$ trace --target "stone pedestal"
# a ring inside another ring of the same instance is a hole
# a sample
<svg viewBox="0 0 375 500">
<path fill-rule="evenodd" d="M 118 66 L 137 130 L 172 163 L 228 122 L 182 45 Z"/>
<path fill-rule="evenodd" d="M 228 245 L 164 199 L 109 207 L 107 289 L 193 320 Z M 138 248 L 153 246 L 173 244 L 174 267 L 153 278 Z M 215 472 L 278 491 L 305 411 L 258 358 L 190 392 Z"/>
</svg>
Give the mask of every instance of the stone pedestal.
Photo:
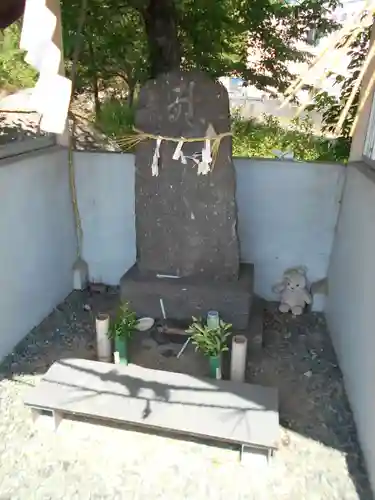
<svg viewBox="0 0 375 500">
<path fill-rule="evenodd" d="M 194 278 L 157 278 L 154 273 L 141 273 L 137 265 L 133 266 L 121 279 L 121 299 L 129 302 L 131 307 L 141 316 L 150 316 L 156 319 L 162 319 L 162 314 L 159 299 L 163 299 L 166 314 L 168 318 L 179 320 L 185 320 L 190 324 L 192 316 L 204 318 L 209 310 L 215 310 L 219 311 L 221 319 L 232 324 L 234 329 L 242 330 L 248 328 L 253 296 L 253 284 L 254 274 L 253 265 L 244 264 L 240 266 L 239 280 L 224 283 L 204 280 L 198 277 Z"/>
<path fill-rule="evenodd" d="M 177 71 L 162 75 L 146 83 L 140 92 L 136 114 L 136 129 L 156 137 L 165 137 L 194 139 L 223 134 L 214 165 L 207 175 L 199 175 L 195 159 L 202 160 L 202 150 L 206 141 L 184 142 L 182 152 L 187 162 L 172 159 L 178 142 L 162 139 L 158 156 L 154 154 L 157 141 L 153 138 L 141 142 L 136 148 L 135 206 L 137 242 L 137 263 L 121 280 L 121 298 L 129 302 L 138 315 L 161 318 L 160 298 L 163 299 L 168 319 L 191 320 L 191 316 L 205 316 L 209 310 L 217 310 L 224 321 L 232 323 L 235 329 L 245 329 L 248 325 L 253 293 L 253 267 L 249 265 L 240 266 L 237 230 L 236 183 L 231 146 L 229 101 L 226 89 L 203 73 Z M 159 156 L 158 165 L 152 169 L 153 158 Z M 157 275 L 174 276 L 169 278 Z"/>
</svg>

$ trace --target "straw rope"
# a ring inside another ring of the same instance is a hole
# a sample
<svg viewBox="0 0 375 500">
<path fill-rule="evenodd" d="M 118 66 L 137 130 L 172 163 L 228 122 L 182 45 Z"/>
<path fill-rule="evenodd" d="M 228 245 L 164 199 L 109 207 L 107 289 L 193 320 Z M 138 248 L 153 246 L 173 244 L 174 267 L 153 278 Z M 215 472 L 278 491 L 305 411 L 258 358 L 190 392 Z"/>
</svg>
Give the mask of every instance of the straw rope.
<svg viewBox="0 0 375 500">
<path fill-rule="evenodd" d="M 158 135 L 144 132 L 136 128 L 133 128 L 134 133 L 126 135 L 115 140 L 119 145 L 128 149 L 132 149 L 140 143 L 147 140 L 164 141 L 178 143 L 182 142 L 185 143 L 193 143 L 204 142 L 208 140 L 212 143 L 211 149 L 212 155 L 212 169 L 214 166 L 220 146 L 221 140 L 226 137 L 233 136 L 231 131 L 214 135 L 209 135 L 201 137 L 179 137 Z"/>
<path fill-rule="evenodd" d="M 69 180 L 74 217 L 76 230 L 77 244 L 77 260 L 81 259 L 83 240 L 83 232 L 81 218 L 78 203 L 75 179 L 75 171 L 73 157 L 75 126 L 75 121 L 73 117 L 72 129 L 68 136 L 68 153 L 69 175 Z M 71 76 L 72 85 L 71 92 L 71 96 L 69 105 L 69 109 L 71 108 L 75 89 L 78 63 L 82 40 L 83 28 L 85 23 L 88 4 L 88 0 L 82 0 L 76 35 L 76 41 L 74 49 Z M 68 124 L 69 122 L 69 111 L 68 113 Z"/>
</svg>

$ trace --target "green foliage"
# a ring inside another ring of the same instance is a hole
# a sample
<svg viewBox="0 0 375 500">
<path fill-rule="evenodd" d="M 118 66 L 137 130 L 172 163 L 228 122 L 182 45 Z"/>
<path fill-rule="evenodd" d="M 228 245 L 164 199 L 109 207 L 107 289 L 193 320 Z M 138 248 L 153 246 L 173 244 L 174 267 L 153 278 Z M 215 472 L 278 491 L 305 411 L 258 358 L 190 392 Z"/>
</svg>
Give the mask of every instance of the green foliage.
<svg viewBox="0 0 375 500">
<path fill-rule="evenodd" d="M 200 320 L 194 317 L 192 318 L 193 322 L 186 332 L 191 336 L 191 340 L 197 351 L 201 351 L 205 356 L 212 357 L 216 357 L 228 350 L 228 338 L 231 334 L 232 325 L 224 322 L 220 320 L 220 324 L 218 328 L 210 328 Z"/>
<path fill-rule="evenodd" d="M 351 59 L 348 67 L 349 75 L 346 79 L 342 75 L 331 72 L 329 76 L 334 77 L 335 85 L 341 85 L 341 91 L 338 99 L 325 91 L 316 91 L 314 98 L 314 102 L 306 109 L 310 110 L 314 109 L 322 114 L 323 120 L 323 131 L 333 132 L 339 119 L 341 112 L 345 106 L 348 99 L 357 80 L 362 66 L 368 53 L 370 43 L 371 25 L 364 30 L 360 31 L 357 36 L 350 45 L 348 53 Z M 349 144 L 349 136 L 353 122 L 357 112 L 360 92 L 359 86 L 352 104 L 342 126 L 340 133 L 340 139 L 343 144 L 345 141 Z M 338 48 L 342 47 L 347 40 L 347 36 L 338 46 Z"/>
<path fill-rule="evenodd" d="M 180 40 L 183 50 L 183 66 L 189 69 L 200 68 L 215 77 L 236 74 L 261 89 L 268 87 L 283 92 L 290 83 L 291 76 L 286 65 L 286 61 L 301 61 L 307 58 L 307 54 L 295 48 L 295 42 L 305 39 L 310 30 L 315 29 L 321 37 L 337 27 L 330 17 L 332 10 L 340 4 L 337 0 L 303 0 L 297 3 L 257 0 L 252 2 L 228 0 L 215 1 L 205 0 L 198 2 L 191 0 L 178 0 Z M 249 50 L 251 56 L 256 56 L 254 60 L 249 60 Z"/>
<path fill-rule="evenodd" d="M 131 310 L 128 303 L 125 303 L 120 306 L 118 314 L 115 322 L 111 325 L 108 333 L 108 337 L 114 339 L 126 339 L 131 338 L 136 326 L 138 321 L 135 312 Z"/>
<path fill-rule="evenodd" d="M 115 78 L 121 81 L 123 86 L 133 92 L 137 84 L 144 81 L 148 71 L 147 56 L 147 49 L 142 22 L 140 15 L 136 10 L 128 8 L 124 10 L 113 0 L 90 0 L 84 27 L 84 38 L 80 53 L 77 84 L 77 91 L 91 89 L 94 85 L 100 83 L 103 89 L 114 83 Z M 62 14 L 64 48 L 67 70 L 69 71 L 74 50 L 75 34 L 77 27 L 77 20 L 81 6 L 81 0 L 72 0 L 63 3 Z"/>
<path fill-rule="evenodd" d="M 260 88 L 270 88 L 282 91 L 290 84 L 291 76 L 287 68 L 286 62 L 306 60 L 307 54 L 295 49 L 295 42 L 305 38 L 312 28 L 322 36 L 338 26 L 332 21 L 331 12 L 339 4 L 339 0 L 302 0 L 298 2 L 278 2 L 271 0 L 256 0 L 252 2 L 237 0 L 174 0 L 176 15 L 175 23 L 181 48 L 181 67 L 188 69 L 202 69 L 214 77 L 236 74 Z M 84 32 L 85 37 L 80 62 L 78 88 L 93 88 L 93 81 L 99 82 L 105 88 L 111 78 L 118 77 L 128 86 L 131 94 L 137 84 L 142 84 L 150 73 L 150 43 L 145 32 L 147 0 L 90 0 Z M 81 0 L 64 0 L 63 7 L 64 46 L 69 68 Z M 249 61 L 249 51 L 257 58 Z"/>
<path fill-rule="evenodd" d="M 0 33 L 0 90 L 13 91 L 23 88 L 33 87 L 36 81 L 37 76 L 37 72 L 24 61 L 24 52 L 19 49 L 19 44 L 21 28 L 20 23 L 14 23 Z"/>
<path fill-rule="evenodd" d="M 127 101 L 123 101 L 112 99 L 106 99 L 102 105 L 100 115 L 95 119 L 99 129 L 103 131 L 108 136 L 114 139 L 130 133 L 132 132 L 134 124 L 135 112 L 133 107 L 130 107 Z"/>
<path fill-rule="evenodd" d="M 264 115 L 264 122 L 259 122 L 254 119 L 244 120 L 235 115 L 232 121 L 233 143 L 233 155 L 238 157 L 253 157 L 274 158 L 275 156 L 271 151 L 275 149 L 283 152 L 292 151 L 295 159 L 306 161 L 333 161 L 346 162 L 349 155 L 350 145 L 350 141 L 340 140 L 331 140 L 324 137 L 316 136 L 314 133 L 311 121 L 307 118 L 303 119 L 299 118 L 292 120 L 291 125 L 287 127 L 282 126 L 276 117 Z"/>
<path fill-rule="evenodd" d="M 262 122 L 252 119 L 244 120 L 237 113 L 232 117 L 233 147 L 233 157 L 244 157 L 274 158 L 275 154 L 271 151 L 275 149 L 285 152 L 292 151 L 296 159 L 303 161 L 319 161 L 346 162 L 349 156 L 350 146 L 350 140 L 346 138 L 332 139 L 315 135 L 311 121 L 307 118 L 303 119 L 294 119 L 289 127 L 283 126 L 277 118 L 269 115 L 264 115 Z M 108 99 L 103 104 L 100 117 L 96 119 L 96 123 L 101 131 L 113 139 L 119 138 L 132 132 L 134 124 L 134 109 L 129 107 L 126 102 L 112 99 Z"/>
</svg>

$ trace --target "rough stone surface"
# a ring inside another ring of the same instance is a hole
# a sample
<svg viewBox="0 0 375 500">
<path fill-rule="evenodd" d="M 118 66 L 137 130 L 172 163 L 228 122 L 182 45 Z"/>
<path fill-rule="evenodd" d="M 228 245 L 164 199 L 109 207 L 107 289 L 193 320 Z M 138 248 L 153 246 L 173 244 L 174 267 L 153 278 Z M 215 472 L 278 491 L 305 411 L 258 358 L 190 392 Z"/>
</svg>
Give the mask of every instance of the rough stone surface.
<svg viewBox="0 0 375 500">
<path fill-rule="evenodd" d="M 190 320 L 192 316 L 205 316 L 209 310 L 217 310 L 223 320 L 230 323 L 237 329 L 247 329 L 252 303 L 253 293 L 254 267 L 249 264 L 242 264 L 238 280 L 219 284 L 213 280 L 205 280 L 201 278 L 158 278 L 152 273 L 140 273 L 136 264 L 121 278 L 121 299 L 130 303 L 132 309 L 136 311 L 139 316 L 150 316 L 154 318 L 162 318 L 160 299 L 163 299 L 167 317 L 171 319 L 182 320 Z"/>
<path fill-rule="evenodd" d="M 213 171 L 207 175 L 197 175 L 197 167 L 190 158 L 186 165 L 172 159 L 177 143 L 164 141 L 160 146 L 159 176 L 152 176 L 151 166 L 156 140 L 145 141 L 138 146 L 136 152 L 136 221 L 138 262 L 141 273 L 150 271 L 181 276 L 201 275 L 211 279 L 237 279 L 239 266 L 239 247 L 236 228 L 237 220 L 235 197 L 235 173 L 231 155 L 231 137 L 226 137 L 222 141 Z M 210 123 L 218 134 L 230 131 L 229 103 L 227 91 L 221 84 L 212 82 L 205 74 L 198 72 L 172 72 L 150 81 L 141 89 L 136 116 L 136 127 L 145 132 L 163 136 L 192 138 L 205 136 Z M 183 153 L 190 157 L 202 151 L 203 142 L 184 144 Z"/>
</svg>

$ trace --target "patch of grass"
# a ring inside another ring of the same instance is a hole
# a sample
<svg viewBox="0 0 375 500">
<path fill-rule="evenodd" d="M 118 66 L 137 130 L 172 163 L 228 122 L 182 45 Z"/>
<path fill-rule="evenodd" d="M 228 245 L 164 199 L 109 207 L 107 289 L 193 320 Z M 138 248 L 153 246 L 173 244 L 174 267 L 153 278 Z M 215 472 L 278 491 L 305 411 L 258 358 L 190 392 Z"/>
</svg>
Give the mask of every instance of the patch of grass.
<svg viewBox="0 0 375 500">
<path fill-rule="evenodd" d="M 237 113 L 232 118 L 233 146 L 233 156 L 242 157 L 275 158 L 274 150 L 279 150 L 283 152 L 292 151 L 295 159 L 306 161 L 322 161 L 346 163 L 349 155 L 350 141 L 344 138 L 334 139 L 314 135 L 312 123 L 309 119 L 294 119 L 288 127 L 283 126 L 277 118 L 265 114 L 261 122 L 254 119 L 243 120 Z M 100 117 L 96 122 L 100 129 L 107 135 L 113 139 L 122 137 L 123 135 L 131 133 L 134 125 L 134 107 L 130 109 L 126 101 L 109 99 L 103 103 Z"/>
<path fill-rule="evenodd" d="M 349 156 L 350 142 L 344 138 L 334 139 L 314 135 L 312 123 L 309 119 L 294 119 L 288 127 L 282 126 L 277 118 L 265 114 L 262 122 L 251 119 L 247 120 L 241 119 L 238 115 L 234 115 L 232 119 L 233 145 L 233 155 L 237 157 L 247 157 L 276 158 L 272 150 L 288 151 L 293 152 L 295 159 L 306 161 L 321 161 L 346 162 Z"/>
<path fill-rule="evenodd" d="M 133 129 L 135 116 L 135 107 L 131 108 L 125 100 L 123 101 L 112 99 L 108 99 L 102 104 L 100 116 L 96 118 L 96 123 L 100 129 L 102 131 L 108 136 L 113 139 L 122 137 L 124 135 L 131 133 Z"/>
</svg>

